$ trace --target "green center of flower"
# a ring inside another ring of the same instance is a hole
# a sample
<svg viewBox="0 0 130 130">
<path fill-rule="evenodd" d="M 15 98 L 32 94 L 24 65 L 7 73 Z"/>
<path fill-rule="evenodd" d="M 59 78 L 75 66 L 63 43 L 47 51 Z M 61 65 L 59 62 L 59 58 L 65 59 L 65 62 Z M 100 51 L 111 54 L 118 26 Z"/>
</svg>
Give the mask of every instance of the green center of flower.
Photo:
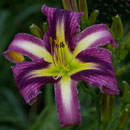
<svg viewBox="0 0 130 130">
<path fill-rule="evenodd" d="M 51 50 L 52 60 L 53 58 L 53 63 L 58 71 L 59 71 L 59 76 L 55 77 L 56 80 L 57 78 L 70 70 L 69 64 L 68 64 L 66 55 L 67 51 L 66 52 L 67 48 L 65 41 L 63 39 L 62 41 L 58 39 L 58 37 L 54 40 L 53 41 L 52 37 L 50 37 Z"/>
</svg>

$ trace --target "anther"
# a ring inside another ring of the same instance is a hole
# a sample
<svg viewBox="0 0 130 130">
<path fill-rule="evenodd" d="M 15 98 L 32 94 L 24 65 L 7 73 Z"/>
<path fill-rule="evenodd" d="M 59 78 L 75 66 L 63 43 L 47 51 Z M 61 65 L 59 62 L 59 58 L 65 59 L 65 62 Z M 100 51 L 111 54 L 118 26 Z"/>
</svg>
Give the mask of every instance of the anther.
<svg viewBox="0 0 130 130">
<path fill-rule="evenodd" d="M 64 48 L 64 46 L 65 46 L 63 42 L 60 43 L 60 48 Z"/>
<path fill-rule="evenodd" d="M 53 41 L 52 37 L 49 38 L 51 45 L 53 42 Z"/>
</svg>

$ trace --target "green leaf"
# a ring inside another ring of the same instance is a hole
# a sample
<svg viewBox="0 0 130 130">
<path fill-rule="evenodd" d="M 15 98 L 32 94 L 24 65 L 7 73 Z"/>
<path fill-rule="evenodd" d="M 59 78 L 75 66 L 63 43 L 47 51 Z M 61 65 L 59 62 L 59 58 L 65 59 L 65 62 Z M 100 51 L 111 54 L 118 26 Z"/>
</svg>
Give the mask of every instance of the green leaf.
<svg viewBox="0 0 130 130">
<path fill-rule="evenodd" d="M 24 130 L 24 129 L 28 129 L 29 125 L 29 123 L 27 119 L 24 111 L 22 107 L 17 99 L 17 98 L 12 91 L 6 88 L 2 88 L 1 90 L 1 94 L 4 96 L 10 107 L 9 110 L 10 108 L 13 114 L 11 115 L 6 115 L 6 117 L 5 117 L 1 120 L 6 122 L 9 121 L 11 123 L 17 124 L 16 125 Z"/>
<path fill-rule="evenodd" d="M 58 119 L 57 113 L 56 110 L 56 106 L 53 104 L 49 105 L 47 106 L 49 107 L 44 108 L 40 115 L 39 116 L 36 121 L 35 121 L 30 129 L 31 130 L 54 130 L 52 129 L 60 130 L 60 125 Z"/>
<path fill-rule="evenodd" d="M 126 66 L 124 66 L 120 68 L 116 71 L 116 75 L 119 76 L 120 76 L 126 72 Z"/>
</svg>

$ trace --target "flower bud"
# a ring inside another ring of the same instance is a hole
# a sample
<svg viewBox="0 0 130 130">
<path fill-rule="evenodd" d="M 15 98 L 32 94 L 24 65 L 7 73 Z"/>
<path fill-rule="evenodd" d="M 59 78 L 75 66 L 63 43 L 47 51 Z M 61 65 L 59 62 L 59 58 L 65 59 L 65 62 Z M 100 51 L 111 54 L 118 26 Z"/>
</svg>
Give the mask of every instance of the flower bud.
<svg viewBox="0 0 130 130">
<path fill-rule="evenodd" d="M 123 61 L 127 55 L 128 53 L 128 51 L 125 47 L 125 45 L 122 45 L 120 49 L 120 53 L 119 57 L 120 61 Z"/>
<path fill-rule="evenodd" d="M 130 88 L 129 84 L 125 81 L 122 81 L 123 87 L 123 102 L 126 104 L 130 104 Z"/>
<path fill-rule="evenodd" d="M 123 25 L 120 17 L 118 16 L 120 15 L 116 15 L 113 19 L 115 31 L 117 40 L 119 41 L 123 39 L 124 32 L 123 27 Z"/>
<path fill-rule="evenodd" d="M 120 112 L 119 119 L 117 124 L 117 128 L 118 130 L 122 130 L 126 128 L 125 127 L 130 116 L 130 104 L 128 104 L 124 107 L 123 111 Z"/>
<path fill-rule="evenodd" d="M 125 48 L 130 51 L 130 31 L 127 36 L 126 40 L 124 44 L 125 44 Z"/>
<path fill-rule="evenodd" d="M 64 9 L 74 11 L 78 11 L 78 9 L 77 5 L 76 0 L 62 0 L 62 2 Z"/>
<path fill-rule="evenodd" d="M 119 130 L 121 130 L 125 129 L 125 127 L 130 116 L 130 99 L 129 101 L 130 97 L 130 88 L 129 84 L 125 81 L 122 81 L 123 85 L 123 95 L 121 109 L 119 115 L 119 120 L 118 120 L 116 128 Z"/>
<path fill-rule="evenodd" d="M 45 34 L 47 32 L 48 28 L 48 25 L 45 21 L 43 24 L 43 33 Z"/>
<path fill-rule="evenodd" d="M 104 94 L 102 98 L 101 112 L 101 119 L 102 123 L 106 123 L 110 121 L 112 116 L 113 105 L 114 101 L 114 96 L 112 95 L 106 95 Z"/>
<path fill-rule="evenodd" d="M 82 29 L 86 27 L 88 23 L 88 12 L 87 1 L 85 0 L 79 0 L 79 10 L 80 12 L 84 12 L 84 13 L 81 19 L 81 23 Z"/>
<path fill-rule="evenodd" d="M 97 17 L 99 14 L 99 10 L 97 10 L 95 9 L 91 14 L 89 18 L 88 24 L 90 25 L 88 26 L 95 24 Z"/>
<path fill-rule="evenodd" d="M 33 24 L 29 27 L 32 34 L 33 35 L 41 39 L 43 38 L 43 34 L 41 30 L 37 25 Z"/>
<path fill-rule="evenodd" d="M 116 73 L 117 76 L 120 76 L 126 72 L 126 66 L 122 66 L 124 67 L 119 68 Z"/>
</svg>

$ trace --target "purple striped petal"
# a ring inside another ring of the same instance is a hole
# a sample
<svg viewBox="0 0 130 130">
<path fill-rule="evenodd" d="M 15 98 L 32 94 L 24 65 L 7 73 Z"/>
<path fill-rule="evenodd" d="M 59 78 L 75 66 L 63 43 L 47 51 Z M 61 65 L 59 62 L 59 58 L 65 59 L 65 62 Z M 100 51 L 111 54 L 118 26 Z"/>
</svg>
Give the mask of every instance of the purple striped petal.
<svg viewBox="0 0 130 130">
<path fill-rule="evenodd" d="M 69 47 L 70 51 L 73 51 L 75 49 L 77 41 L 77 35 L 76 35 L 80 30 L 79 21 L 82 14 L 83 13 L 74 12 L 61 9 L 52 8 L 48 7 L 45 5 L 43 5 L 42 10 L 43 13 L 47 16 L 48 22 L 48 28 L 49 26 L 48 32 L 45 34 L 44 39 L 45 42 L 47 44 L 45 45 L 48 51 L 51 52 L 51 47 L 49 41 L 50 36 L 53 40 L 56 40 L 57 34 L 58 31 L 63 32 L 63 36 L 62 33 L 59 33 L 65 38 L 61 40 L 65 40 L 65 42 L 68 46 L 68 49 Z M 59 40 L 61 37 L 62 36 L 58 36 Z M 57 29 L 58 27 L 62 29 Z"/>
<path fill-rule="evenodd" d="M 57 109 L 60 122 L 61 126 L 62 127 L 74 125 L 80 125 L 81 121 L 80 112 L 80 108 L 77 96 L 76 81 L 72 80 L 68 77 L 63 77 L 59 82 L 55 84 L 55 97 L 57 105 Z"/>
<path fill-rule="evenodd" d="M 9 60 L 16 63 L 18 62 L 22 62 L 24 61 L 24 57 L 22 55 L 28 56 L 29 57 L 33 60 L 36 60 L 40 58 L 44 58 L 44 60 L 51 62 L 52 60 L 50 53 L 44 48 L 44 42 L 38 38 L 35 37 L 31 35 L 23 33 L 20 33 L 16 35 L 14 39 L 9 46 L 8 50 L 4 52 L 4 56 Z"/>
<path fill-rule="evenodd" d="M 81 62 L 88 63 L 93 63 L 97 64 L 95 69 L 88 69 L 78 72 L 77 73 L 72 75 L 71 78 L 74 80 L 84 80 L 90 84 L 90 85 L 94 85 L 97 86 L 102 89 L 104 93 L 109 94 L 119 94 L 119 90 L 117 88 L 117 82 L 114 71 L 112 65 L 112 60 L 111 62 L 112 55 L 108 50 L 100 48 L 94 48 L 90 49 L 85 50 L 87 51 L 82 51 L 82 52 L 78 54 L 76 58 L 80 60 Z"/>
<path fill-rule="evenodd" d="M 48 62 L 44 62 L 41 58 L 39 61 L 31 62 L 26 62 L 18 63 L 13 67 L 12 68 L 14 75 L 17 86 L 21 94 L 25 100 L 26 102 L 27 103 L 31 105 L 32 103 L 36 101 L 37 95 L 41 93 L 40 88 L 43 85 L 47 83 L 49 83 L 54 82 L 53 78 L 50 76 L 46 76 L 43 74 L 42 74 L 43 76 L 39 76 L 34 73 L 37 70 L 42 70 L 47 68 L 50 64 Z"/>
<path fill-rule="evenodd" d="M 113 46 L 118 47 L 118 45 L 115 41 L 113 37 L 109 31 L 108 30 L 105 24 L 96 24 L 98 25 L 94 25 L 90 27 L 89 27 L 83 31 L 82 31 L 78 37 L 78 44 L 76 50 L 77 48 L 77 53 L 78 53 L 89 48 L 98 47 L 104 45 L 108 44 L 106 43 L 111 43 Z"/>
</svg>

